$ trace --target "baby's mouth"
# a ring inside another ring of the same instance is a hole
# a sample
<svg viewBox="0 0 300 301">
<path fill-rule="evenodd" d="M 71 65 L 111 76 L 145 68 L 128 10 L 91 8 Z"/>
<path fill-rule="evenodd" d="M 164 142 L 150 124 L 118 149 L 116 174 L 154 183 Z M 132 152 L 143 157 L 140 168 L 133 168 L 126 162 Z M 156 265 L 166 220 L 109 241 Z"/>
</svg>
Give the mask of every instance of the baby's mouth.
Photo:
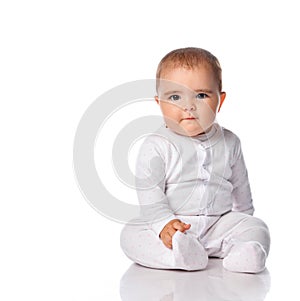
<svg viewBox="0 0 300 301">
<path fill-rule="evenodd" d="M 194 120 L 199 119 L 193 116 L 189 116 L 181 119 L 184 120 Z"/>
</svg>

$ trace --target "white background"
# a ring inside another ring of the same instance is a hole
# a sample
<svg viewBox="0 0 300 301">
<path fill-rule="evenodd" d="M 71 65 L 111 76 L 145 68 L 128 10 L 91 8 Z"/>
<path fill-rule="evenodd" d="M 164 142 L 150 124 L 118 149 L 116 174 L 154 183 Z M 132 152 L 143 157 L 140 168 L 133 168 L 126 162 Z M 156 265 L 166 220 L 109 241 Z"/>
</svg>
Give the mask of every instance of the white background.
<svg viewBox="0 0 300 301">
<path fill-rule="evenodd" d="M 78 187 L 74 176 L 72 162 L 73 140 L 80 118 L 89 105 L 101 94 L 118 85 L 129 81 L 154 77 L 158 61 L 169 51 L 179 47 L 194 46 L 208 49 L 218 57 L 223 68 L 223 80 L 227 98 L 218 118 L 219 122 L 240 136 L 251 182 L 257 215 L 268 223 L 272 236 L 272 248 L 267 266 L 272 278 L 272 286 L 266 300 L 296 300 L 299 296 L 297 276 L 299 268 L 299 209 L 298 176 L 299 166 L 298 119 L 300 53 L 299 34 L 299 18 L 297 1 L 215 1 L 74 1 L 1 1 L 0 8 L 0 61 L 0 93 L 1 101 L 0 116 L 1 146 L 0 169 L 1 184 L 0 235 L 0 300 L 119 300 L 119 281 L 131 263 L 122 253 L 119 247 L 119 235 L 122 225 L 101 216 L 88 205 Z"/>
</svg>

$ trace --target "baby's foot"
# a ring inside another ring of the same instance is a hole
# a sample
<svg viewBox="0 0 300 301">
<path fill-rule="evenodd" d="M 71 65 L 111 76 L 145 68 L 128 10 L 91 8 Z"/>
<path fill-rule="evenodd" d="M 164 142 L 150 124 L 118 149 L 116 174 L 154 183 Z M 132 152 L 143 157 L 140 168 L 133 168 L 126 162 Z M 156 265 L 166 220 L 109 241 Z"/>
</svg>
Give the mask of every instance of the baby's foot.
<svg viewBox="0 0 300 301">
<path fill-rule="evenodd" d="M 234 272 L 257 273 L 262 272 L 265 268 L 265 263 L 267 255 L 264 249 L 260 243 L 255 241 L 250 241 L 248 242 L 241 242 L 234 244 L 229 253 L 223 260 L 223 264 L 224 268 L 230 271 Z"/>
<path fill-rule="evenodd" d="M 203 269 L 207 266 L 208 260 L 208 256 L 205 250 L 199 241 L 191 235 L 177 231 L 174 235 L 172 239 L 173 252 L 175 261 L 175 267 L 180 269 L 189 270 L 199 270 Z"/>
</svg>

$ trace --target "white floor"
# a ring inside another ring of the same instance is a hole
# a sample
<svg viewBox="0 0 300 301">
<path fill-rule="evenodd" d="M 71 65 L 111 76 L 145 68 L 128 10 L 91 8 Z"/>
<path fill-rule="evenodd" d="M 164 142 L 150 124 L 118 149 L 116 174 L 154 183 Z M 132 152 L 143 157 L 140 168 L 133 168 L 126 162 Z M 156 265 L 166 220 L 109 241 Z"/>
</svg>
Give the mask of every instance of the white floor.
<svg viewBox="0 0 300 301">
<path fill-rule="evenodd" d="M 264 300 L 270 288 L 270 273 L 266 271 L 258 275 L 230 273 L 222 268 L 222 261 L 218 259 L 214 259 L 210 261 L 206 270 L 192 273 L 181 271 L 167 271 L 148 269 L 134 264 L 130 266 L 121 279 L 120 284 L 120 296 L 123 301 L 154 300 L 187 300 L 191 301 L 202 300 L 247 300 L 251 301 L 256 300 Z"/>
</svg>

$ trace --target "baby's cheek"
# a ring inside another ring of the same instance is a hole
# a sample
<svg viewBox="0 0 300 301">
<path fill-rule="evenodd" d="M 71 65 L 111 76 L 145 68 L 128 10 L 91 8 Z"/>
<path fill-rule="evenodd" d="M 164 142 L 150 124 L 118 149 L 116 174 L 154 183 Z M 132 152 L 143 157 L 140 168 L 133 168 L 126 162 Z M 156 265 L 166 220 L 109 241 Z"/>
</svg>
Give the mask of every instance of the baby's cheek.
<svg viewBox="0 0 300 301">
<path fill-rule="evenodd" d="M 204 130 L 210 127 L 214 122 L 216 117 L 216 113 L 207 105 L 203 105 L 197 112 L 198 113 L 198 117 L 199 127 L 200 125 Z"/>
</svg>

